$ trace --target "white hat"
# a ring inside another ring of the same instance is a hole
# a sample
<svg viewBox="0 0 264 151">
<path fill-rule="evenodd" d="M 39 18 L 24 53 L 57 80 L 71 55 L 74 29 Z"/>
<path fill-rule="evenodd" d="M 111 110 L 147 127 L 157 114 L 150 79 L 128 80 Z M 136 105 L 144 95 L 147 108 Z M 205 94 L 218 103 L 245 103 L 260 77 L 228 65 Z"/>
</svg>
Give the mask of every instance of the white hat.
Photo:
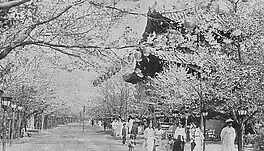
<svg viewBox="0 0 264 151">
<path fill-rule="evenodd" d="M 233 120 L 232 119 L 228 119 L 227 118 L 226 123 L 233 122 Z"/>
</svg>

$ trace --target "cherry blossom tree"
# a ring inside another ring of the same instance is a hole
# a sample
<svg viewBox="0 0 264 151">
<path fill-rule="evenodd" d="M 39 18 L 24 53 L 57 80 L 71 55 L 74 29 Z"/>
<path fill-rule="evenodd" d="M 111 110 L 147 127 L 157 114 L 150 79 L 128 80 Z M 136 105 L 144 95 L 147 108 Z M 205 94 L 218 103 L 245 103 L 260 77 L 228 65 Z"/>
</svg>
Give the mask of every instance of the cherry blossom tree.
<svg viewBox="0 0 264 151">
<path fill-rule="evenodd" d="M 245 124 L 258 112 L 263 109 L 260 105 L 263 100 L 262 90 L 263 70 L 263 52 L 262 54 L 263 46 L 263 11 L 261 11 L 263 7 L 263 1 L 234 1 L 230 0 L 226 1 L 194 1 L 182 2 L 173 8 L 158 7 L 159 4 L 154 4 L 152 8 L 165 16 L 154 26 L 163 26 L 162 30 L 157 27 L 149 31 L 146 44 L 155 49 L 150 53 L 154 54 L 164 61 L 164 69 L 162 75 L 157 77 L 158 82 L 156 81 L 158 89 L 161 89 L 163 93 L 167 94 L 169 100 L 177 98 L 177 102 L 184 98 L 194 98 L 192 101 L 199 99 L 204 103 L 203 107 L 214 107 L 215 110 L 229 114 L 235 121 L 237 125 L 238 141 L 239 150 L 242 150 L 242 135 Z M 237 112 L 242 109 L 247 110 L 248 114 L 242 118 Z M 172 90 L 177 91 L 171 96 L 169 95 Z M 185 93 L 184 97 L 176 95 Z M 180 72 L 176 69 L 180 67 Z"/>
</svg>

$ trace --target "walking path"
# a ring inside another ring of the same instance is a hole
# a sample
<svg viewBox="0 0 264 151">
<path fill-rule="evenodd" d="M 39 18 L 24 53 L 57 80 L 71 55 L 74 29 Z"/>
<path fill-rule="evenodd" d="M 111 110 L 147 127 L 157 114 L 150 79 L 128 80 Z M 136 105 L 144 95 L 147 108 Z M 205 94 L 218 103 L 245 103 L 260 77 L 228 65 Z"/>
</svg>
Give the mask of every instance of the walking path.
<svg viewBox="0 0 264 151">
<path fill-rule="evenodd" d="M 43 132 L 28 138 L 21 138 L 20 140 L 14 141 L 11 147 L 8 142 L 6 151 L 124 151 L 128 150 L 127 146 L 123 145 L 120 139 L 115 138 L 110 135 L 109 132 L 104 132 L 103 130 L 99 130 L 95 127 L 87 126 L 86 127 L 83 135 L 79 124 L 72 124 L 64 125 L 48 130 L 43 131 Z M 137 145 L 136 151 L 143 151 L 142 147 Z"/>
<path fill-rule="evenodd" d="M 110 135 L 110 132 L 106 132 L 97 128 L 90 126 L 85 126 L 84 134 L 82 134 L 82 130 L 78 123 L 72 123 L 67 125 L 62 125 L 58 127 L 51 129 L 43 131 L 43 132 L 28 138 L 22 138 L 18 140 L 14 141 L 12 146 L 7 145 L 6 151 L 126 151 L 128 150 L 127 146 L 122 144 L 120 138 L 114 137 Z M 207 151 L 220 151 L 220 144 L 209 144 L 205 147 Z M 134 150 L 135 151 L 144 151 L 142 145 L 143 139 L 137 140 L 138 144 Z M 185 151 L 190 151 L 190 145 L 186 143 Z"/>
</svg>

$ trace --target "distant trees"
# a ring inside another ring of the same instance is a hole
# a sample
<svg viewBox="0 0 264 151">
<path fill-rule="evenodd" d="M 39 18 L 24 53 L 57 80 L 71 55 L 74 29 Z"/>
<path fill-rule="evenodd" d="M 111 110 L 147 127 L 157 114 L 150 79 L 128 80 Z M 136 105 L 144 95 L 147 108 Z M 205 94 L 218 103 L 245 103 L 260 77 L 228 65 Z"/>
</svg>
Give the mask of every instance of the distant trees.
<svg viewBox="0 0 264 151">
<path fill-rule="evenodd" d="M 131 109 L 131 91 L 128 84 L 127 83 L 117 82 L 107 82 L 106 84 L 102 86 L 101 92 L 101 96 L 103 97 L 98 97 L 96 102 L 99 103 L 99 107 L 98 110 L 100 110 L 98 115 L 103 116 L 119 116 L 125 119 L 128 117 L 129 112 Z"/>
</svg>

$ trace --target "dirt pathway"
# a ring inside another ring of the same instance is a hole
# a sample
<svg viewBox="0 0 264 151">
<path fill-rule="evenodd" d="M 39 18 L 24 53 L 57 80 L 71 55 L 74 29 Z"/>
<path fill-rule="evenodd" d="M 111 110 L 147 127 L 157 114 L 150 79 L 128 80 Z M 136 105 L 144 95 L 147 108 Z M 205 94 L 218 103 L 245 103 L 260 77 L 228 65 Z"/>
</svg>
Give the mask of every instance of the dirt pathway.
<svg viewBox="0 0 264 151">
<path fill-rule="evenodd" d="M 43 132 L 29 138 L 23 138 L 19 140 L 14 142 L 13 146 L 7 146 L 7 151 L 126 151 L 128 150 L 127 146 L 121 144 L 121 140 L 113 137 L 107 132 L 101 131 L 95 128 L 90 126 L 86 126 L 85 129 L 84 135 L 82 135 L 82 132 L 78 124 L 70 124 L 66 125 L 63 125 L 50 130 L 47 130 Z M 141 145 L 137 147 L 136 151 L 142 151 Z"/>
</svg>

